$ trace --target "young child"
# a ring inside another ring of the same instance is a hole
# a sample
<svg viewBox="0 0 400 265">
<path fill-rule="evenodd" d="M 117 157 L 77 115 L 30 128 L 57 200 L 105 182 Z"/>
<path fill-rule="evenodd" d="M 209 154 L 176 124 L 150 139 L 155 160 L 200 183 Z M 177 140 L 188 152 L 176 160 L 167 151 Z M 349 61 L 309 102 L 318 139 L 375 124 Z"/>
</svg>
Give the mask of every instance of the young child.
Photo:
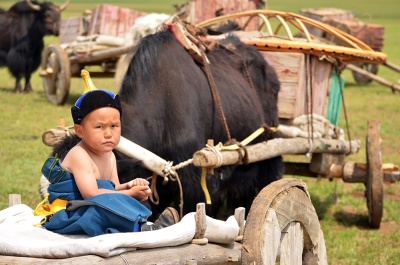
<svg viewBox="0 0 400 265">
<path fill-rule="evenodd" d="M 62 161 L 54 157 L 50 157 L 45 163 L 42 169 L 42 174 L 51 182 L 48 189 L 49 195 L 49 204 L 61 206 L 61 210 L 45 220 L 44 227 L 55 232 L 65 234 L 87 234 L 91 236 L 101 235 L 105 233 L 122 232 L 147 231 L 159 229 L 176 223 L 180 220 L 174 208 L 168 207 L 151 226 L 146 223 L 146 218 L 152 214 L 140 201 L 146 201 L 151 193 L 148 180 L 138 178 L 126 183 L 120 184 L 117 173 L 115 154 L 111 151 L 118 145 L 121 134 L 121 120 L 122 110 L 119 96 L 104 90 L 93 90 L 85 93 L 79 98 L 71 109 L 75 132 L 82 140 L 70 150 Z"/>
</svg>

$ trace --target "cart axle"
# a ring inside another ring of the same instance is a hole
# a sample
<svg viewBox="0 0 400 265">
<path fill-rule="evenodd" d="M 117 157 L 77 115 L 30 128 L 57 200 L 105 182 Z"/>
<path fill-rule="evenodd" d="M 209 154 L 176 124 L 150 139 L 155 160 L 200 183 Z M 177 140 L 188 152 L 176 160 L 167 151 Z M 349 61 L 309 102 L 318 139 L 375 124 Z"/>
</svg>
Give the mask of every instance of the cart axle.
<svg viewBox="0 0 400 265">
<path fill-rule="evenodd" d="M 316 172 L 311 171 L 309 167 L 310 164 L 308 163 L 285 162 L 285 175 L 291 175 L 304 176 L 316 178 L 322 176 L 325 178 L 342 178 L 343 182 L 354 183 L 366 183 L 367 179 L 367 173 L 366 164 L 363 163 L 347 162 L 343 165 L 332 164 L 330 170 L 329 174 L 320 174 Z M 383 164 L 382 169 L 384 173 L 384 182 L 391 183 L 395 182 L 400 181 L 400 173 L 397 166 L 392 164 Z"/>
</svg>

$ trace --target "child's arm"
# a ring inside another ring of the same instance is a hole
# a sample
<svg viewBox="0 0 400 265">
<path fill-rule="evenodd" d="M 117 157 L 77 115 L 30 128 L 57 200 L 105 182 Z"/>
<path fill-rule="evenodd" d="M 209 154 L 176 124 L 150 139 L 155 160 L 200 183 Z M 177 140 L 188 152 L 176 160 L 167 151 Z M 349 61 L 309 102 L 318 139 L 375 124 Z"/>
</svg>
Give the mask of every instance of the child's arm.
<svg viewBox="0 0 400 265">
<path fill-rule="evenodd" d="M 76 146 L 70 150 L 65 158 L 62 163 L 62 166 L 67 170 L 73 174 L 75 181 L 80 192 L 83 198 L 88 198 L 105 192 L 97 187 L 96 174 L 97 168 L 89 155 L 81 146 Z"/>
<path fill-rule="evenodd" d="M 148 185 L 134 186 L 128 189 L 120 190 L 99 189 L 97 185 L 96 177 L 95 172 L 97 168 L 88 153 L 80 147 L 76 146 L 77 147 L 72 148 L 63 161 L 62 166 L 74 175 L 74 179 L 83 198 L 88 198 L 97 195 L 107 193 L 122 193 L 132 197 L 140 201 L 146 200 L 151 193 L 151 191 Z M 114 186 L 122 185 L 119 183 L 118 176 L 116 170 L 116 164 L 112 163 L 115 167 L 111 176 L 111 180 L 117 185 Z M 115 159 L 115 155 L 110 159 Z"/>
</svg>

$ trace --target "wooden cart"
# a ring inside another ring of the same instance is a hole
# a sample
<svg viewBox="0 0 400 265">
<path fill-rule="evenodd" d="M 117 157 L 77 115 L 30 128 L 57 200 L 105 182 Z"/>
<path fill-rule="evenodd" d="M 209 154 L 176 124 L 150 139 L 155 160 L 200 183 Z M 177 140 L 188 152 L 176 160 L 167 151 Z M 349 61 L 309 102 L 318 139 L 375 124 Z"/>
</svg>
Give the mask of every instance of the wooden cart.
<svg viewBox="0 0 400 265">
<path fill-rule="evenodd" d="M 351 11 L 335 8 L 311 8 L 301 10 L 302 15 L 330 25 L 360 40 L 369 46 L 375 51 L 381 52 L 384 44 L 384 27 L 380 25 L 371 23 L 367 23 L 355 18 Z M 374 80 L 386 86 L 392 87 L 393 86 L 399 88 L 396 84 L 391 83 L 377 76 L 379 65 L 375 63 L 361 62 L 355 62 L 346 66 L 351 71 L 355 81 L 360 84 L 367 84 Z M 307 25 L 308 30 L 316 37 L 322 38 L 330 42 L 340 45 L 347 45 L 340 40 L 311 25 Z M 387 61 L 381 64 L 396 72 L 400 72 L 400 67 Z"/>
<path fill-rule="evenodd" d="M 41 69 L 40 75 L 43 79 L 43 84 L 44 90 L 49 101 L 56 105 L 63 105 L 66 101 L 68 97 L 70 85 L 70 81 L 72 77 L 80 77 L 81 70 L 88 66 L 100 66 L 100 71 L 92 71 L 92 77 L 114 77 L 117 66 L 116 66 L 121 55 L 126 54 L 132 47 L 131 40 L 127 41 L 125 37 L 137 19 L 148 14 L 138 11 L 107 4 L 102 4 L 91 10 L 86 10 L 82 17 L 75 17 L 67 19 L 63 19 L 61 23 L 59 40 L 59 44 L 49 44 L 44 50 L 42 54 Z"/>
<path fill-rule="evenodd" d="M 312 155 L 310 163 L 297 163 L 285 162 L 285 174 L 314 177 L 339 178 L 346 182 L 357 182 L 364 183 L 366 187 L 366 195 L 370 226 L 376 228 L 380 226 L 383 210 L 383 181 L 395 181 L 399 179 L 398 166 L 389 163 L 389 169 L 382 164 L 381 143 L 379 128 L 379 121 L 369 121 L 366 145 L 366 164 L 350 162 L 345 162 L 345 156 L 358 151 L 359 143 L 348 141 L 341 142 L 337 136 L 326 136 L 317 140 L 313 138 L 312 130 L 316 128 L 312 120 L 313 116 L 327 117 L 327 108 L 330 103 L 329 95 L 334 93 L 331 89 L 332 74 L 336 69 L 338 73 L 347 64 L 353 63 L 382 64 L 386 62 L 386 55 L 373 50 L 363 42 L 347 33 L 319 21 L 292 13 L 268 10 L 254 10 L 220 17 L 208 20 L 198 24 L 199 27 L 205 27 L 231 19 L 241 17 L 248 18 L 243 28 L 253 20 L 260 19 L 259 30 L 254 34 L 245 33 L 241 35 L 241 40 L 247 44 L 255 46 L 276 69 L 281 82 L 281 90 L 278 96 L 278 111 L 281 131 L 286 124 L 292 125 L 295 118 L 304 114 L 307 118 L 308 133 L 306 139 L 301 140 L 295 139 L 276 139 L 254 149 L 257 154 L 264 159 L 287 154 L 303 154 Z M 346 45 L 327 44 L 319 41 L 307 28 L 316 28 L 327 36 L 332 36 Z M 213 155 L 207 152 L 199 155 L 199 161 L 193 164 L 205 167 L 209 166 L 213 167 Z M 236 154 L 225 154 L 232 161 L 236 159 Z M 340 100 L 332 104 L 340 106 L 342 102 Z M 336 111 L 336 117 L 340 111 L 340 107 Z M 342 87 L 339 87 L 341 97 Z M 294 33 L 292 29 L 300 31 Z M 329 121 L 335 125 L 338 123 Z M 281 53 L 287 54 L 282 57 Z"/>
</svg>

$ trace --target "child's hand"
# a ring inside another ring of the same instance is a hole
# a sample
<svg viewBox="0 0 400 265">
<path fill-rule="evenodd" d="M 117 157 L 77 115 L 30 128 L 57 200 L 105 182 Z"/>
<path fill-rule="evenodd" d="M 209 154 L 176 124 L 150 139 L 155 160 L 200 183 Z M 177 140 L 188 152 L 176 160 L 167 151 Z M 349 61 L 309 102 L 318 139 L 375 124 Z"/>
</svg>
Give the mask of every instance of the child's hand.
<svg viewBox="0 0 400 265">
<path fill-rule="evenodd" d="M 133 180 L 132 181 L 132 186 L 148 186 L 149 184 L 149 182 L 145 179 L 141 178 L 137 178 Z"/>
<path fill-rule="evenodd" d="M 143 186 L 135 185 L 129 189 L 131 196 L 132 197 L 140 201 L 143 201 L 148 199 L 149 195 L 151 195 L 151 190 L 148 184 L 146 185 L 141 185 Z"/>
<path fill-rule="evenodd" d="M 127 183 L 127 189 L 129 189 L 133 187 L 134 186 L 148 186 L 149 184 L 150 183 L 146 180 L 141 178 L 137 178 L 128 182 Z"/>
</svg>

